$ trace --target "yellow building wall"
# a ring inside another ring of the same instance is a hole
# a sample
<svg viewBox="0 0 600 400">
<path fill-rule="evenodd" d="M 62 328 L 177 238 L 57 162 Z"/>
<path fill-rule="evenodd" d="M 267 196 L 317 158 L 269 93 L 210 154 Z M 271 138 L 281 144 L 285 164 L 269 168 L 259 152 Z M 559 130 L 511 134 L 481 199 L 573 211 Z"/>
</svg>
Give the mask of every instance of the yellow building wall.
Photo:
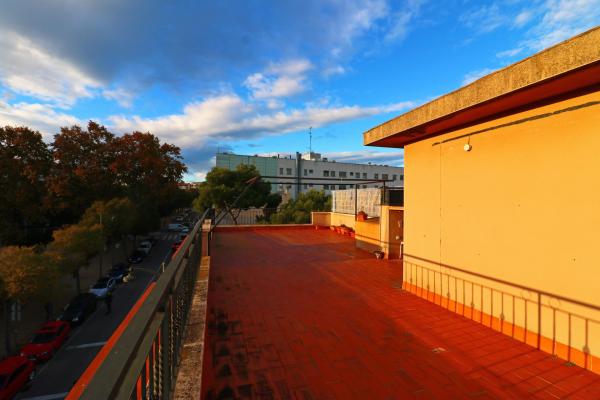
<svg viewBox="0 0 600 400">
<path fill-rule="evenodd" d="M 311 223 L 312 225 L 325 226 L 329 226 L 331 225 L 331 221 L 330 212 L 311 212 Z"/>
<path fill-rule="evenodd" d="M 380 235 L 380 218 L 371 218 L 364 221 L 356 221 L 355 234 L 355 241 L 356 247 L 366 251 L 373 252 L 371 251 L 381 250 Z"/>
<path fill-rule="evenodd" d="M 572 348 L 596 356 L 600 354 L 600 316 L 597 311 L 552 297 L 556 295 L 596 305 L 600 304 L 600 106 L 600 92 L 594 92 L 421 141 L 405 147 L 405 211 L 404 230 L 405 282 L 412 287 L 422 289 L 450 308 L 459 303 L 494 317 L 498 325 L 507 322 L 537 333 L 540 325 L 543 338 L 551 338 L 553 347 L 570 343 Z M 464 273 L 438 265 L 442 264 L 505 281 L 505 284 Z M 442 141 L 486 129 L 481 133 L 440 144 Z M 462 148 L 468 143 L 473 146 L 469 153 Z"/>
</svg>

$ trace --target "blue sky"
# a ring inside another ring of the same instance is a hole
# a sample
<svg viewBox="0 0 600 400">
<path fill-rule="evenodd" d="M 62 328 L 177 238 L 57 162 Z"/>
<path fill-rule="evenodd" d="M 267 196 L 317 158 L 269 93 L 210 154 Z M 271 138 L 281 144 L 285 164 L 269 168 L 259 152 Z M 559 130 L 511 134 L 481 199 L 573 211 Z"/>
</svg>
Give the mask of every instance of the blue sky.
<svg viewBox="0 0 600 400">
<path fill-rule="evenodd" d="M 362 132 L 412 108 L 599 24 L 600 20 L 600 0 L 511 0 L 497 1 L 357 0 L 245 1 L 73 0 L 2 0 L 0 12 L 0 125 L 25 125 L 41 131 L 49 142 L 60 127 L 96 120 L 118 134 L 135 130 L 150 131 L 165 141 L 181 146 L 189 170 L 185 180 L 201 180 L 214 163 L 215 152 L 220 149 L 243 154 L 280 154 L 308 151 L 308 129 L 313 127 L 313 149 L 337 160 L 403 165 L 402 150 L 362 147 Z"/>
</svg>

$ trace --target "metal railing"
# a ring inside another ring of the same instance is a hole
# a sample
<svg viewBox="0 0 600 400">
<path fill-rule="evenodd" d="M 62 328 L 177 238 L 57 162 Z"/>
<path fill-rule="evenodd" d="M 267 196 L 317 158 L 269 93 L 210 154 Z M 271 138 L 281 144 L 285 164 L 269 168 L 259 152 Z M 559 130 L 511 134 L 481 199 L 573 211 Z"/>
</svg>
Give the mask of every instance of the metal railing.
<svg viewBox="0 0 600 400">
<path fill-rule="evenodd" d="M 183 244 L 171 260 L 138 310 L 129 322 L 125 329 L 80 395 L 79 399 L 169 399 L 172 395 L 180 358 L 183 336 L 193 296 L 193 291 L 202 251 L 202 224 L 211 211 L 207 210 L 193 228 Z"/>
<path fill-rule="evenodd" d="M 403 287 L 418 296 L 510 336 L 525 343 L 585 368 L 598 372 L 599 365 L 597 361 L 600 345 L 600 307 L 595 305 L 521 285 L 467 270 L 411 255 L 405 253 L 403 263 Z M 411 260 L 428 264 L 430 268 L 416 263 Z"/>
</svg>

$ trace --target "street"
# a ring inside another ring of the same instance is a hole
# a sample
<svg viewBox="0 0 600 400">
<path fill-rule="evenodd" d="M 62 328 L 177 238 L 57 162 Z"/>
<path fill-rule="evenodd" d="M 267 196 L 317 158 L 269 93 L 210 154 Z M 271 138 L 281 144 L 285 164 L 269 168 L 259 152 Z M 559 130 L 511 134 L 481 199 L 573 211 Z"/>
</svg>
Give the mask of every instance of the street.
<svg viewBox="0 0 600 400">
<path fill-rule="evenodd" d="M 71 388 L 118 326 L 158 271 L 162 262 L 168 263 L 171 253 L 171 244 L 178 239 L 180 233 L 174 232 L 161 231 L 156 234 L 156 242 L 149 255 L 139 264 L 132 265 L 135 278 L 132 282 L 119 284 L 113 294 L 112 312 L 106 316 L 106 306 L 103 301 L 99 299 L 97 310 L 86 319 L 82 325 L 73 329 L 69 338 L 49 362 L 38 365 L 37 376 L 29 389 L 19 394 L 14 398 L 24 400 L 44 400 L 63 399 Z"/>
</svg>

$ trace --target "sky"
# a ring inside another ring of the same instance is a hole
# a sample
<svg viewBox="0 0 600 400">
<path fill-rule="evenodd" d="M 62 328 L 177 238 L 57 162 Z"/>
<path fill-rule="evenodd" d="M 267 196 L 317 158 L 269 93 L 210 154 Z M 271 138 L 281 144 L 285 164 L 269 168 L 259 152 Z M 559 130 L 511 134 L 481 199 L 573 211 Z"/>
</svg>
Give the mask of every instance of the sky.
<svg viewBox="0 0 600 400">
<path fill-rule="evenodd" d="M 339 161 L 403 165 L 403 150 L 362 146 L 363 132 L 432 99 L 600 24 L 600 0 L 506 0 L 502 1 L 434 0 L 231 0 L 227 1 L 157 0 L 0 0 L 0 125 L 27 126 L 41 132 L 48 143 L 62 126 L 85 125 L 90 119 L 103 124 L 118 135 L 134 131 L 150 132 L 181 148 L 188 170 L 185 181 L 201 181 L 214 164 L 217 150 L 252 155 L 292 154 L 309 150 L 309 130 L 312 126 L 312 150 Z"/>
</svg>

